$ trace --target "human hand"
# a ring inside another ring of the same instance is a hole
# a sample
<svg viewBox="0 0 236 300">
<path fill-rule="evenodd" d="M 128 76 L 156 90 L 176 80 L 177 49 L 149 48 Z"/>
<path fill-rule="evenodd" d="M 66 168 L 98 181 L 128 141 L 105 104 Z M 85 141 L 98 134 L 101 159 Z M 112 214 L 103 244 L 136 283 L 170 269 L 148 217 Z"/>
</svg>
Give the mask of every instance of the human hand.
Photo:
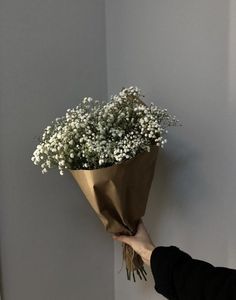
<svg viewBox="0 0 236 300">
<path fill-rule="evenodd" d="M 137 252 L 141 257 L 144 263 L 150 266 L 150 260 L 152 252 L 155 248 L 155 246 L 152 241 L 142 221 L 141 220 L 138 226 L 137 231 L 137 233 L 133 236 L 122 235 L 118 236 L 114 234 L 113 239 L 127 244 L 131 246 L 135 252 Z"/>
</svg>

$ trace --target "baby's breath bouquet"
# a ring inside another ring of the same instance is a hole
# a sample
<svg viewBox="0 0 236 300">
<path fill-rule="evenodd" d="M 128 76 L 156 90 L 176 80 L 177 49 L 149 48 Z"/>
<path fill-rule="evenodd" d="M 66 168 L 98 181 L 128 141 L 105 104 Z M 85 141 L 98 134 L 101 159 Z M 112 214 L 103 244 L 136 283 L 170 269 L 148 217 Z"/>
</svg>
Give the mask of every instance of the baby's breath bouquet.
<svg viewBox="0 0 236 300">
<path fill-rule="evenodd" d="M 32 161 L 42 168 L 42 173 L 46 173 L 51 168 L 58 168 L 61 175 L 68 169 L 78 183 L 89 202 L 105 226 L 106 230 L 114 234 L 124 234 L 131 235 L 135 234 L 139 220 L 144 215 L 149 192 L 153 176 L 158 149 L 163 146 L 167 141 L 165 137 L 168 127 L 177 125 L 178 121 L 175 116 L 171 116 L 166 109 L 161 109 L 152 103 L 147 106 L 142 100 L 141 91 L 136 87 L 123 88 L 119 94 L 112 96 L 109 102 L 94 100 L 89 97 L 83 99 L 79 105 L 72 109 L 68 109 L 65 116 L 58 118 L 45 128 L 39 144 L 33 154 Z M 126 265 L 128 280 L 132 275 L 135 281 L 135 273 L 141 278 L 146 279 L 141 257 L 129 246 L 123 244 L 123 255 Z"/>
</svg>

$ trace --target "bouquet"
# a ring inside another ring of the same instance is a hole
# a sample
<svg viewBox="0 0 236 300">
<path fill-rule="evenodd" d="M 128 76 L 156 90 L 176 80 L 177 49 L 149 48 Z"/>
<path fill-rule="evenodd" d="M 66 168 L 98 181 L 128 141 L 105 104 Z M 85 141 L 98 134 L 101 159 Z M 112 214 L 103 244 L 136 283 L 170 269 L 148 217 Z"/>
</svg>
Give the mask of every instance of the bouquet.
<svg viewBox="0 0 236 300">
<path fill-rule="evenodd" d="M 154 172 L 155 164 L 159 148 L 163 148 L 167 141 L 165 137 L 168 126 L 176 126 L 179 122 L 176 117 L 169 114 L 166 109 L 162 109 L 152 103 L 147 106 L 143 101 L 140 89 L 132 87 L 122 89 L 117 95 L 112 96 L 109 101 L 102 101 L 94 100 L 90 97 L 84 98 L 79 105 L 72 109 L 68 109 L 65 115 L 53 121 L 51 125 L 46 127 L 33 155 L 32 160 L 35 165 L 39 165 L 42 169 L 42 173 L 46 173 L 50 169 L 56 167 L 62 176 L 67 169 L 72 175 L 79 185 L 82 191 L 108 232 L 115 234 L 135 235 L 139 220 L 144 214 Z M 128 279 L 135 278 L 135 274 L 146 280 L 146 274 L 141 257 L 128 245 L 123 244 L 123 256 L 126 266 Z"/>
</svg>

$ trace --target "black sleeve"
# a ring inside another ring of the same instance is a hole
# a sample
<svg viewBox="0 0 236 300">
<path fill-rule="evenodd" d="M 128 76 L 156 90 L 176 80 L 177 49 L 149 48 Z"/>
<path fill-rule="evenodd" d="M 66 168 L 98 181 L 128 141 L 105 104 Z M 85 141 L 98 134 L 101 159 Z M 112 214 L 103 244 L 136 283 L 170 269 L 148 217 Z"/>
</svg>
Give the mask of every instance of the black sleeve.
<svg viewBox="0 0 236 300">
<path fill-rule="evenodd" d="M 194 259 L 190 256 L 177 248 L 177 247 L 172 246 L 170 247 L 158 247 L 153 250 L 151 257 L 151 268 L 154 278 L 156 291 L 171 300 L 236 300 L 236 270 L 220 267 L 215 267 L 206 262 Z"/>
</svg>

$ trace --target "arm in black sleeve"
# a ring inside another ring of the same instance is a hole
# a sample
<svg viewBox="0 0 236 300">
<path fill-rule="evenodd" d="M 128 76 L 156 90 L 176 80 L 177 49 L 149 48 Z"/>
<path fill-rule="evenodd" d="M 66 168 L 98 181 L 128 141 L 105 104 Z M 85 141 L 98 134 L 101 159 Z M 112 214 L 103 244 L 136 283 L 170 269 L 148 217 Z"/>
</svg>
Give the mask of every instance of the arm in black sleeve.
<svg viewBox="0 0 236 300">
<path fill-rule="evenodd" d="M 215 267 L 206 262 L 194 259 L 190 256 L 177 248 L 177 247 L 172 246 L 170 247 L 158 247 L 153 250 L 151 257 L 151 268 L 154 278 L 156 291 L 171 300 L 236 300 L 236 270 L 219 267 Z"/>
</svg>

